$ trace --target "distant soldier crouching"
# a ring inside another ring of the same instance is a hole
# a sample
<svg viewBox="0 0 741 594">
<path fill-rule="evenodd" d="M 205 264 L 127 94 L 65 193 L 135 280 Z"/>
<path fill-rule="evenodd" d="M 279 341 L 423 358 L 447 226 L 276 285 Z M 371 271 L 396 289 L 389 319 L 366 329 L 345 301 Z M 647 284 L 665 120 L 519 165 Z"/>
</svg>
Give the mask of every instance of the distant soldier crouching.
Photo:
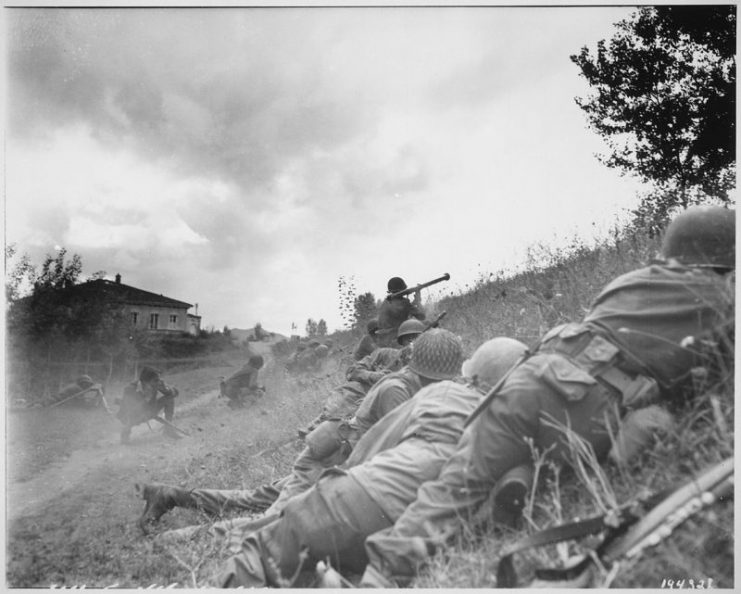
<svg viewBox="0 0 741 594">
<path fill-rule="evenodd" d="M 258 397 L 264 395 L 264 387 L 257 384 L 259 370 L 264 366 L 264 358 L 260 355 L 252 355 L 243 367 L 226 380 L 222 380 L 220 384 L 220 396 L 224 396 L 228 398 L 230 407 L 239 407 L 243 406 L 246 398 L 253 395 Z"/>
<path fill-rule="evenodd" d="M 167 422 L 171 422 L 174 414 L 174 400 L 178 393 L 178 389 L 165 384 L 162 380 L 158 371 L 149 367 L 144 367 L 141 371 L 138 381 L 131 383 L 124 388 L 123 395 L 117 416 L 124 426 L 121 431 L 121 443 L 129 443 L 130 434 L 133 426 L 150 420 L 156 417 L 160 410 L 164 410 L 164 417 Z M 179 438 L 177 432 L 167 424 L 164 429 L 164 435 L 173 438 Z"/>
</svg>

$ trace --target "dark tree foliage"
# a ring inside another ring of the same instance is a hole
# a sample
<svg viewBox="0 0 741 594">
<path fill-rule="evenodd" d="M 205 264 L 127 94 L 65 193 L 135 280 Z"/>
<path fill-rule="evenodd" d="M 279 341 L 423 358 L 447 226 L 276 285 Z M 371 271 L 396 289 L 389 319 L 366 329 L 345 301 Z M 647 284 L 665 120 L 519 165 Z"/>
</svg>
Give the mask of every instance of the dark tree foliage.
<svg viewBox="0 0 741 594">
<path fill-rule="evenodd" d="M 355 327 L 360 328 L 364 330 L 368 321 L 375 317 L 376 317 L 377 311 L 376 300 L 372 292 L 367 292 L 356 297 L 354 301 L 354 321 Z"/>
<path fill-rule="evenodd" d="M 599 157 L 606 165 L 638 176 L 658 189 L 638 209 L 662 217 L 671 209 L 712 197 L 723 202 L 729 201 L 728 191 L 735 186 L 735 44 L 736 7 L 731 5 L 641 7 L 629 18 L 616 24 L 617 32 L 609 42 L 600 41 L 594 54 L 586 47 L 571 58 L 595 92 L 586 98 L 576 98 L 577 103 L 587 116 L 590 127 L 604 138 L 611 154 Z"/>
</svg>

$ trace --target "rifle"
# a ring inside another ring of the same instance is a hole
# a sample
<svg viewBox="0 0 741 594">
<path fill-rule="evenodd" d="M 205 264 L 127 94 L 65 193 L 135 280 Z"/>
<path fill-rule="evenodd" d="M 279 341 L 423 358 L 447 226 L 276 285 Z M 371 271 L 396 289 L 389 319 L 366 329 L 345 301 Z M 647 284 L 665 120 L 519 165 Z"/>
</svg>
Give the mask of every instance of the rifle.
<svg viewBox="0 0 741 594">
<path fill-rule="evenodd" d="M 483 412 L 500 391 L 503 385 L 512 372 L 524 362 L 528 358 L 533 354 L 530 350 L 525 350 L 521 357 L 517 360 L 501 378 L 494 387 L 492 387 L 477 407 L 469 416 L 464 423 L 464 429 Z"/>
<path fill-rule="evenodd" d="M 513 588 L 517 586 L 517 576 L 513 561 L 513 554 L 526 549 L 580 538 L 592 534 L 606 533 L 602 543 L 573 567 L 563 569 L 549 568 L 535 569 L 537 585 L 543 586 L 545 581 L 552 587 L 559 587 L 559 583 L 581 579 L 599 563 L 606 567 L 617 566 L 621 560 L 635 557 L 648 547 L 656 545 L 670 535 L 674 528 L 693 515 L 711 504 L 729 499 L 733 495 L 734 461 L 732 457 L 711 467 L 677 488 L 663 491 L 647 500 L 631 502 L 612 512 L 584 520 L 561 525 L 532 534 L 513 546 L 501 559 L 497 571 L 497 588 Z"/>
<path fill-rule="evenodd" d="M 414 287 L 409 288 L 387 295 L 385 299 L 390 300 L 394 298 L 401 297 L 414 293 L 422 289 L 443 281 L 446 281 L 450 279 L 450 275 L 447 273 L 440 277 L 427 282 L 419 284 Z"/>
<path fill-rule="evenodd" d="M 426 326 L 425 331 L 430 330 L 428 329 L 438 328 L 440 321 L 447 315 L 447 311 L 443 311 L 432 321 L 428 323 L 426 323 Z"/>
<path fill-rule="evenodd" d="M 179 428 L 172 423 L 161 417 L 157 415 L 154 416 L 149 419 L 158 422 L 186 436 L 190 436 L 187 432 Z"/>
<path fill-rule="evenodd" d="M 90 391 L 95 391 L 99 392 L 102 396 L 103 392 L 102 387 L 98 384 L 94 384 L 89 387 L 85 388 L 78 392 L 61 400 L 49 405 L 49 409 L 55 407 L 65 403 L 73 399 L 85 394 Z"/>
</svg>

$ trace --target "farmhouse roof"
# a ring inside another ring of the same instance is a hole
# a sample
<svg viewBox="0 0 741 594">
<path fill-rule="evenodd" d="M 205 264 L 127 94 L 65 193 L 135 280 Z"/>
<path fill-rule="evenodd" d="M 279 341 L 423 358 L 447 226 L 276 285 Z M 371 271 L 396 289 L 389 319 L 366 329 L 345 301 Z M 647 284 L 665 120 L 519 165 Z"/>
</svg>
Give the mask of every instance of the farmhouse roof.
<svg viewBox="0 0 741 594">
<path fill-rule="evenodd" d="M 104 279 L 98 279 L 86 282 L 69 288 L 68 290 L 71 295 L 86 295 L 132 305 L 145 305 L 165 307 L 183 308 L 188 309 L 192 304 L 147 291 L 121 283 L 119 275 L 116 282 Z"/>
</svg>

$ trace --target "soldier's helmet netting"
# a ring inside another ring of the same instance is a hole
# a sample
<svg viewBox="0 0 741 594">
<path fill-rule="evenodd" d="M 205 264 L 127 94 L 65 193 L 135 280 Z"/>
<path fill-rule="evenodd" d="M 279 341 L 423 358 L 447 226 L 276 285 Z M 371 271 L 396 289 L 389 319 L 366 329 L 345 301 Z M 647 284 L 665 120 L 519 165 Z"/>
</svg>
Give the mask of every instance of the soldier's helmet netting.
<svg viewBox="0 0 741 594">
<path fill-rule="evenodd" d="M 514 339 L 506 337 L 496 337 L 482 344 L 473 354 L 470 358 L 463 362 L 462 369 L 462 375 L 480 388 L 487 390 L 497 384 L 509 369 L 517 362 L 527 349 L 526 345 Z"/>
<path fill-rule="evenodd" d="M 403 322 L 399 327 L 397 333 L 397 342 L 401 343 L 401 339 L 406 336 L 416 336 L 422 333 L 426 330 L 426 325 L 417 319 L 410 319 Z"/>
<path fill-rule="evenodd" d="M 735 269 L 735 211 L 714 205 L 700 205 L 690 207 L 675 217 L 666 229 L 662 245 L 662 254 L 665 259 L 673 258 L 686 265 Z"/>
<path fill-rule="evenodd" d="M 407 289 L 407 286 L 404 280 L 400 277 L 392 277 L 387 284 L 388 293 L 395 293 Z"/>
<path fill-rule="evenodd" d="M 459 375 L 462 359 L 462 345 L 460 339 L 450 331 L 442 329 L 431 329 L 420 335 L 412 345 L 412 353 L 409 368 L 420 376 L 435 380 L 451 379 Z"/>
</svg>

